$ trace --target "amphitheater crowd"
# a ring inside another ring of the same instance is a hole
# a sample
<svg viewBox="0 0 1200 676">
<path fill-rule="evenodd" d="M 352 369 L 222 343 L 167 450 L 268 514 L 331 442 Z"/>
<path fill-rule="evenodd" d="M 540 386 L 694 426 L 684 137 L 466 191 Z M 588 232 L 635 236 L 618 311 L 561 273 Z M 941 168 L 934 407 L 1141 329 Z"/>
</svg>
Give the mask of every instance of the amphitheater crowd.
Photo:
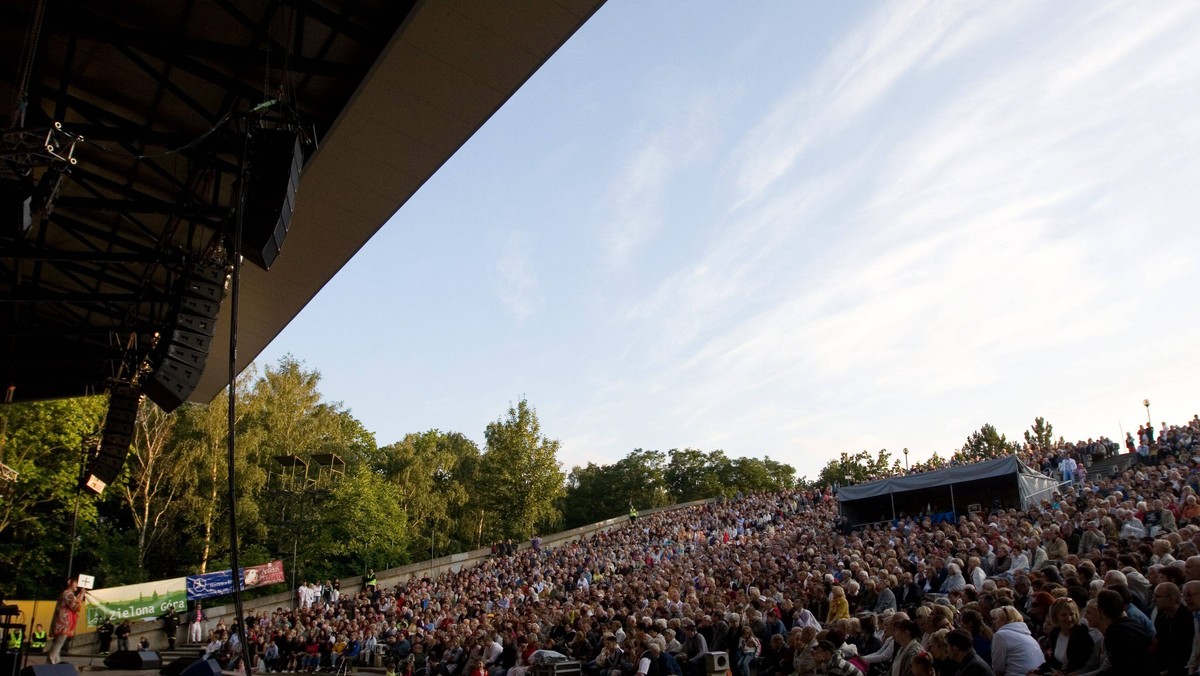
<svg viewBox="0 0 1200 676">
<path fill-rule="evenodd" d="M 1081 442 L 1025 458 L 1071 481 L 1030 509 L 963 515 L 956 524 L 935 524 L 919 516 L 853 532 L 841 522 L 832 489 L 750 496 L 652 515 L 558 548 L 524 548 L 436 578 L 413 579 L 389 589 L 367 586 L 352 595 L 308 584 L 296 606 L 248 617 L 245 635 L 261 668 L 279 672 L 316 671 L 343 663 L 384 664 L 390 673 L 435 676 L 524 676 L 534 663 L 563 656 L 581 662 L 588 676 L 698 676 L 711 673 L 704 654 L 725 650 L 735 676 L 885 675 L 1194 674 L 1200 670 L 1200 503 L 1200 418 L 1185 425 L 1141 432 L 1130 449 L 1139 462 L 1111 477 L 1086 472 L 1093 461 L 1113 454 L 1112 442 Z M 217 633 L 209 650 L 229 661 L 241 635 L 234 626 L 231 639 Z"/>
</svg>

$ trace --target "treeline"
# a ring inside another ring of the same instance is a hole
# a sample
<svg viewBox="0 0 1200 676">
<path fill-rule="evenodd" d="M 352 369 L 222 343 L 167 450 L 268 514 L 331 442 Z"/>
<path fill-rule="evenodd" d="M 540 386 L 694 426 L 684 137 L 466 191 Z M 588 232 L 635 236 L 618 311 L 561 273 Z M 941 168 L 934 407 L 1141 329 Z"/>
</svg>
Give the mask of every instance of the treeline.
<svg viewBox="0 0 1200 676">
<path fill-rule="evenodd" d="M 560 443 L 542 433 L 535 409 L 522 399 L 485 428 L 483 448 L 461 433 L 429 430 L 384 446 L 339 402 L 326 401 L 319 392 L 320 373 L 289 357 L 259 372 L 250 369 L 240 377 L 237 402 L 236 493 L 241 564 L 253 565 L 280 558 L 301 580 L 345 576 L 477 548 L 498 540 L 521 540 L 626 513 L 630 506 L 643 509 L 725 494 L 778 489 L 795 484 L 793 467 L 767 459 L 727 458 L 722 451 L 635 451 L 612 465 L 591 464 L 564 473 L 558 458 Z M 15 482 L 0 483 L 0 592 L 9 598 L 50 597 L 58 593 L 72 547 L 71 528 L 79 504 L 72 571 L 93 574 L 103 587 L 228 568 L 227 393 L 206 405 L 186 404 L 168 416 L 149 401 L 143 403 L 123 475 L 98 498 L 76 490 L 87 453 L 97 445 L 107 402 L 102 396 L 0 406 L 0 461 L 19 473 Z M 292 456 L 309 462 L 307 475 L 288 460 Z M 336 456 L 344 465 L 318 464 L 314 458 Z"/>
<path fill-rule="evenodd" d="M 1026 454 L 1025 461 L 1031 460 L 1032 454 L 1046 454 L 1066 445 L 1062 437 L 1055 441 L 1053 435 L 1053 427 L 1044 417 L 1036 417 L 1029 430 L 1024 432 L 1025 443 L 1011 441 L 988 422 L 969 435 L 962 447 L 944 458 L 936 451 L 926 460 L 908 462 L 908 448 L 895 455 L 884 448 L 873 454 L 866 450 L 855 453 L 843 453 L 828 462 L 819 473 L 817 479 L 811 483 L 801 478 L 800 485 L 813 488 L 859 484 L 911 473 L 933 471 L 953 465 L 979 462 L 1016 454 Z"/>
</svg>

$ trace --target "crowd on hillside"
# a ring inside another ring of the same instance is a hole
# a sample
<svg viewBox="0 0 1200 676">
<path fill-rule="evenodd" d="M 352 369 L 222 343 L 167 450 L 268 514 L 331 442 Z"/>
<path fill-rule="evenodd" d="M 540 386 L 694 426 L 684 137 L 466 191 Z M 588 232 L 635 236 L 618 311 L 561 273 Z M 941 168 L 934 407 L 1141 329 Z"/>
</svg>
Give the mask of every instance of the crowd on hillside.
<svg viewBox="0 0 1200 676">
<path fill-rule="evenodd" d="M 238 626 L 214 630 L 209 650 L 231 666 L 242 640 L 249 641 L 256 665 L 270 672 L 312 672 L 346 663 L 383 663 L 391 673 L 431 676 L 524 676 L 539 660 L 577 659 L 588 676 L 696 676 L 712 673 L 705 654 L 726 651 L 735 676 L 886 675 L 1183 674 L 1200 672 L 1200 642 L 1193 614 L 1200 612 L 1200 418 L 1185 425 L 1141 432 L 1132 449 L 1140 461 L 1114 477 L 1074 472 L 1060 490 L 1025 510 L 979 511 L 940 525 L 913 518 L 855 532 L 840 528 L 836 497 L 831 489 L 758 495 L 655 514 L 556 548 L 504 548 L 480 565 L 383 589 L 371 584 L 351 595 L 306 584 L 297 606 L 247 617 L 244 635 Z M 1110 444 L 1089 440 L 1042 458 L 1056 468 L 1074 454 L 1111 453 Z"/>
</svg>

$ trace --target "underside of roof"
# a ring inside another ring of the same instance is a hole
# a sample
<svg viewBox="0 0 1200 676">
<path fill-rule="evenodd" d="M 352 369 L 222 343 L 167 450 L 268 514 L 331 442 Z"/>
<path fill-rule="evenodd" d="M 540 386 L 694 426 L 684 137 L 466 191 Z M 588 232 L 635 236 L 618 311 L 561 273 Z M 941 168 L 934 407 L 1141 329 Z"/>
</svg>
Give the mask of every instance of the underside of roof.
<svg viewBox="0 0 1200 676">
<path fill-rule="evenodd" d="M 244 163 L 247 131 L 285 129 L 301 141 L 303 165 L 286 239 L 270 270 L 243 265 L 237 369 L 249 364 L 380 227 L 601 5 L 597 0 L 532 0 L 524 3 L 391 0 L 99 0 L 83 3 L 42 0 L 0 0 L 0 229 L 0 383 L 13 401 L 83 395 L 102 391 L 115 381 L 135 381 L 157 368 L 163 342 L 177 319 L 196 266 L 228 267 L 241 187 L 255 178 Z M 190 398 L 208 401 L 225 381 L 230 309 L 228 301 L 220 307 L 208 361 Z"/>
</svg>

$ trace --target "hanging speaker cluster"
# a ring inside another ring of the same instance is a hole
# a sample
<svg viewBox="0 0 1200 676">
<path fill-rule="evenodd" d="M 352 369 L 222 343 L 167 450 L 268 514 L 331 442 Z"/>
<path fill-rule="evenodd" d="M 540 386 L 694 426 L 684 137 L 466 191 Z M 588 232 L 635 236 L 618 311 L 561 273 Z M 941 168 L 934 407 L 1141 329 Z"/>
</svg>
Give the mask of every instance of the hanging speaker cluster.
<svg viewBox="0 0 1200 676">
<path fill-rule="evenodd" d="M 177 313 L 171 330 L 161 338 L 151 362 L 156 364 L 153 372 L 142 380 L 142 391 L 165 412 L 169 413 L 186 401 L 197 385 L 206 363 L 221 304 L 225 294 L 227 272 L 224 266 L 203 263 L 195 265 L 183 282 Z"/>
<path fill-rule="evenodd" d="M 303 160 L 300 135 L 295 129 L 279 128 L 252 128 L 247 149 L 244 210 L 240 251 L 246 259 L 267 271 L 280 253 L 289 228 L 296 197 Z"/>
<path fill-rule="evenodd" d="M 141 400 L 141 394 L 137 386 L 125 382 L 113 386 L 110 390 L 108 410 L 99 447 L 91 461 L 83 481 L 84 488 L 98 495 L 118 477 L 133 439 L 138 412 Z"/>
<path fill-rule="evenodd" d="M 5 179 L 0 179 L 0 241 L 18 241 L 23 238 L 32 226 L 32 208 L 33 190 L 25 182 Z"/>
</svg>

